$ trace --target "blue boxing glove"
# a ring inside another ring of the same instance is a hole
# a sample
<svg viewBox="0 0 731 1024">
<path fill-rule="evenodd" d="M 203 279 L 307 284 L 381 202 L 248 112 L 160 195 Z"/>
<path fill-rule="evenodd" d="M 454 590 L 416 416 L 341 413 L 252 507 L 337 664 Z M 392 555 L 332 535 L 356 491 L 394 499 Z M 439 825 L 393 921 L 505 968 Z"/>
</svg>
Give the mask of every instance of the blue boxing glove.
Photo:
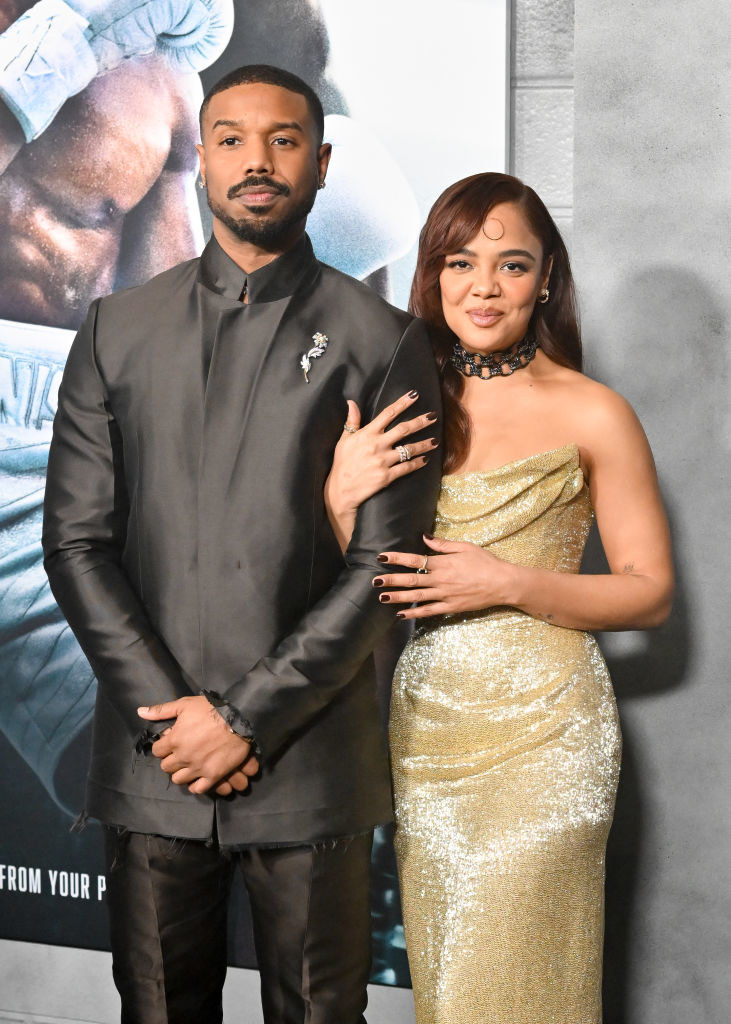
<svg viewBox="0 0 731 1024">
<path fill-rule="evenodd" d="M 154 52 L 162 54 L 174 69 L 181 72 L 198 72 L 210 65 L 222 53 L 232 34 L 234 17 L 233 0 L 67 0 L 68 6 L 84 18 L 90 26 L 87 35 L 101 74 L 115 67 L 124 59 Z"/>
<path fill-rule="evenodd" d="M 7 29 L 0 37 L 0 96 L 21 125 L 27 142 L 32 141 L 47 128 L 66 99 L 84 89 L 98 73 L 97 63 L 85 35 L 88 23 L 61 0 L 40 0 Z"/>
<path fill-rule="evenodd" d="M 324 139 L 332 144 L 333 149 L 327 175 L 327 188 L 319 193 L 306 226 L 318 259 L 360 280 L 408 253 L 418 240 L 421 218 L 415 195 L 403 173 L 383 144 L 368 128 L 343 115 L 328 115 L 325 119 Z"/>
<path fill-rule="evenodd" d="M 157 52 L 178 72 L 197 72 L 208 66 L 223 52 L 233 30 L 233 0 L 60 0 L 39 0 L 0 36 L 0 96 L 21 125 L 27 142 L 37 138 L 49 125 L 67 99 L 84 89 L 96 76 L 113 69 L 125 59 Z"/>
</svg>

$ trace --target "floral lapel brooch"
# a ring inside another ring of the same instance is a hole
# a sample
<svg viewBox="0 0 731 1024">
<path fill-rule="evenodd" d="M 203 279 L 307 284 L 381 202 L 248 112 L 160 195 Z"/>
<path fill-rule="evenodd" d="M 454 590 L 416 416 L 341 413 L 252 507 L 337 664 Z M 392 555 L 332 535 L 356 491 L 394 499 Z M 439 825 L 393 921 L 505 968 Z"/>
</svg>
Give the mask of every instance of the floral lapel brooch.
<svg viewBox="0 0 731 1024">
<path fill-rule="evenodd" d="M 328 345 L 328 337 L 323 333 L 318 331 L 312 335 L 312 340 L 315 344 L 308 351 L 301 356 L 300 365 L 304 374 L 305 381 L 309 384 L 309 375 L 312 360 L 323 355 Z"/>
</svg>

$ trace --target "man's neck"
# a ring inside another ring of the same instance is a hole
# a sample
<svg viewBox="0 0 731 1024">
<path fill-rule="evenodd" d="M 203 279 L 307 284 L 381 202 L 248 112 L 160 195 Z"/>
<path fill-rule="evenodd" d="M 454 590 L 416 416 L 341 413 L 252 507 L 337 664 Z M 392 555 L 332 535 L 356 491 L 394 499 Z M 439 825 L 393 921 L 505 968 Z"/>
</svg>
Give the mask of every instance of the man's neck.
<svg viewBox="0 0 731 1024">
<path fill-rule="evenodd" d="M 217 241 L 223 250 L 245 273 L 250 274 L 267 265 L 292 248 L 303 236 L 305 227 L 304 222 L 292 230 L 275 249 L 264 249 L 253 243 L 240 240 L 224 225 L 214 218 L 213 225 L 213 233 Z"/>
</svg>

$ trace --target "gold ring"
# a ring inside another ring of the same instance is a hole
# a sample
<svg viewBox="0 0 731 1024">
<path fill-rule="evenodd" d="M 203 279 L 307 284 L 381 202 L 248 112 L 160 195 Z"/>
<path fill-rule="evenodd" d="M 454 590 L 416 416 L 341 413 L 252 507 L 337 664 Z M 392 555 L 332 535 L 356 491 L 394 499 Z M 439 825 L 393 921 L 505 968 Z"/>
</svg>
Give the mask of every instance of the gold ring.
<svg viewBox="0 0 731 1024">
<path fill-rule="evenodd" d="M 416 570 L 417 574 L 428 574 L 429 572 L 427 567 L 429 554 L 424 556 L 424 560 L 422 566 Z"/>
<path fill-rule="evenodd" d="M 357 432 L 358 428 L 353 427 L 346 422 L 343 427 L 343 431 L 353 434 Z"/>
</svg>

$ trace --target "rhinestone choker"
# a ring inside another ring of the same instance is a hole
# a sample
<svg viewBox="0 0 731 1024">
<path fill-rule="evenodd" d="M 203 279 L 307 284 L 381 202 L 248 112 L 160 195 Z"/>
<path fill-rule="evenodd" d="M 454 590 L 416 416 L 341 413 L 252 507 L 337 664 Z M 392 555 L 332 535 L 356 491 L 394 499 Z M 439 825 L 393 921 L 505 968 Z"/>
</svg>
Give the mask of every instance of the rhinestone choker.
<svg viewBox="0 0 731 1024">
<path fill-rule="evenodd" d="M 507 351 L 483 354 L 467 351 L 459 342 L 455 340 L 450 358 L 453 365 L 466 377 L 474 376 L 486 380 L 496 376 L 507 376 L 524 367 L 533 359 L 537 349 L 537 342 L 534 336 L 527 336 L 520 342 Z"/>
</svg>

